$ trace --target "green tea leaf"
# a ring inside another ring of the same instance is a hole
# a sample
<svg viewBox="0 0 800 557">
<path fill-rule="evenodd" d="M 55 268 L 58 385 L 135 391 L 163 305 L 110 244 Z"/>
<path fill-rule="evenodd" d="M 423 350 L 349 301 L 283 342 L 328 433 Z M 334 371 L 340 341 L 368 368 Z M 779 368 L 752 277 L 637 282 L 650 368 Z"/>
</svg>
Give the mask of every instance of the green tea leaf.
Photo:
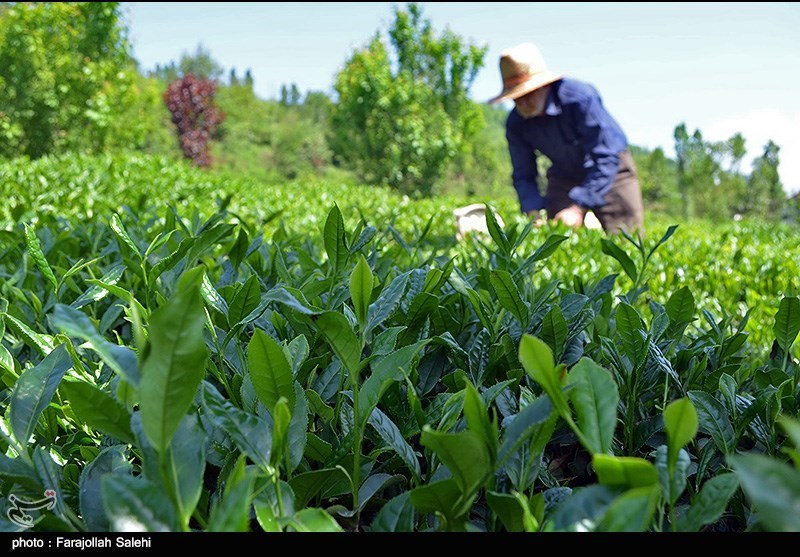
<svg viewBox="0 0 800 557">
<path fill-rule="evenodd" d="M 329 344 L 336 355 L 353 378 L 358 376 L 361 359 L 361 346 L 346 317 L 341 313 L 330 311 L 311 317 L 311 322 L 319 331 Z"/>
<path fill-rule="evenodd" d="M 106 447 L 100 454 L 87 464 L 80 475 L 79 488 L 79 507 L 88 531 L 96 532 L 109 531 L 109 520 L 105 513 L 101 487 L 103 477 L 110 475 L 125 476 L 131 474 L 131 466 L 125 457 L 120 446 Z"/>
<path fill-rule="evenodd" d="M 333 486 L 340 484 L 345 484 L 342 493 L 349 493 L 351 488 L 350 484 L 350 480 L 342 468 L 326 468 L 302 473 L 293 477 L 289 480 L 289 484 L 295 494 L 295 502 L 298 507 L 305 507 L 315 497 L 329 489 Z"/>
<path fill-rule="evenodd" d="M 385 414 L 380 409 L 374 408 L 367 423 L 374 428 L 381 438 L 390 448 L 396 452 L 412 473 L 416 482 L 421 484 L 421 471 L 419 462 L 414 450 L 408 443 L 395 423 Z"/>
<path fill-rule="evenodd" d="M 500 249 L 502 254 L 509 255 L 511 250 L 509 241 L 505 233 L 499 224 L 495 215 L 493 208 L 487 204 L 485 210 L 485 218 L 488 231 L 493 240 L 498 246 Z"/>
<path fill-rule="evenodd" d="M 592 462 L 600 483 L 604 485 L 615 487 L 636 488 L 657 485 L 659 481 L 658 472 L 653 464 L 641 458 L 633 457 L 617 457 L 604 454 L 594 454 Z"/>
<path fill-rule="evenodd" d="M 110 524 L 110 530 L 120 532 L 171 532 L 178 531 L 178 518 L 172 503 L 164 490 L 159 486 L 140 477 L 113 475 L 109 474 L 104 476 L 101 481 L 102 502 Z"/>
<path fill-rule="evenodd" d="M 40 415 L 49 404 L 63 376 L 72 367 L 73 362 L 64 345 L 59 345 L 36 366 L 23 372 L 18 379 L 10 398 L 9 422 L 15 437 L 23 446 L 27 445 L 36 427 Z"/>
<path fill-rule="evenodd" d="M 796 297 L 784 297 L 780 303 L 779 309 L 775 317 L 775 322 L 773 326 L 773 330 L 776 340 L 783 351 L 786 352 L 790 349 L 800 332 L 800 298 Z"/>
<path fill-rule="evenodd" d="M 249 512 L 254 495 L 253 490 L 255 483 L 256 476 L 245 468 L 245 458 L 241 456 L 226 480 L 222 495 L 211 508 L 209 523 L 206 531 L 211 532 L 249 532 Z"/>
<path fill-rule="evenodd" d="M 619 395 L 617 386 L 611 373 L 587 358 L 582 358 L 569 374 L 566 384 L 575 386 L 568 393 L 577 417 L 577 425 L 582 435 L 582 441 L 591 453 L 610 453 L 617 422 L 617 407 L 619 403 Z"/>
<path fill-rule="evenodd" d="M 342 529 L 336 521 L 327 513 L 323 509 L 315 508 L 306 508 L 295 514 L 289 522 L 289 525 L 297 532 L 342 532 Z"/>
<path fill-rule="evenodd" d="M 668 457 L 668 466 L 670 470 L 674 468 L 678 453 L 684 446 L 693 440 L 698 430 L 698 416 L 689 398 L 682 398 L 669 404 L 664 411 L 664 426 L 666 430 L 669 450 Z"/>
<path fill-rule="evenodd" d="M 483 484 L 493 471 L 490 453 L 479 435 L 471 431 L 464 431 L 454 434 L 437 432 L 425 426 L 422 433 L 421 440 L 422 445 L 434 451 L 443 463 L 453 474 L 462 492 L 466 495 L 475 493 Z"/>
<path fill-rule="evenodd" d="M 415 531 L 414 525 L 415 521 L 415 510 L 410 497 L 410 492 L 406 491 L 387 502 L 376 515 L 371 524 L 370 529 L 371 532 L 411 532 Z"/>
<path fill-rule="evenodd" d="M 696 410 L 700 429 L 711 435 L 719 450 L 726 454 L 731 453 L 735 447 L 735 434 L 727 412 L 723 405 L 710 394 L 702 391 L 689 391 L 688 396 Z"/>
<path fill-rule="evenodd" d="M 116 213 L 112 215 L 110 222 L 110 227 L 120 242 L 128 247 L 134 255 L 135 254 L 141 261 L 142 255 L 139 249 L 130 237 L 119 217 Z"/>
<path fill-rule="evenodd" d="M 503 441 L 497 457 L 498 465 L 503 465 L 526 441 L 531 440 L 531 452 L 534 457 L 544 450 L 545 445 L 550 439 L 554 431 L 557 415 L 553 411 L 551 400 L 548 396 L 541 396 L 521 410 L 504 430 L 503 435 Z"/>
<path fill-rule="evenodd" d="M 629 490 L 613 501 L 597 525 L 596 531 L 605 532 L 645 532 L 650 526 L 654 517 L 660 494 L 660 486 L 655 485 L 647 487 L 641 487 Z"/>
<path fill-rule="evenodd" d="M 665 307 L 671 324 L 688 323 L 694 319 L 695 305 L 694 297 L 688 287 L 684 286 L 673 293 L 670 297 Z"/>
<path fill-rule="evenodd" d="M 81 422 L 95 429 L 112 436 L 126 443 L 132 444 L 134 439 L 130 424 L 130 416 L 125 408 L 112 397 L 88 383 L 80 381 L 66 381 L 61 387 L 73 411 Z"/>
<path fill-rule="evenodd" d="M 402 380 L 404 376 L 408 375 L 413 361 L 422 348 L 428 344 L 430 340 L 424 340 L 402 348 L 386 356 L 373 366 L 371 376 L 364 381 L 359 392 L 359 401 L 361 428 L 363 429 L 372 412 L 391 383 Z"/>
<path fill-rule="evenodd" d="M 557 359 L 562 354 L 569 332 L 567 323 L 559 306 L 554 305 L 551 310 L 547 313 L 542 321 L 542 327 L 539 336 L 552 350 Z"/>
<path fill-rule="evenodd" d="M 258 307 L 261 300 L 261 294 L 259 281 L 257 275 L 251 275 L 239 289 L 235 293 L 228 309 L 228 323 L 232 326 L 244 320 L 252 312 Z"/>
<path fill-rule="evenodd" d="M 42 250 L 40 241 L 36 235 L 35 230 L 27 224 L 24 224 L 24 235 L 27 248 L 37 267 L 52 287 L 54 293 L 57 293 L 58 287 L 58 282 Z"/>
<path fill-rule="evenodd" d="M 439 513 L 447 522 L 445 526 L 449 530 L 463 530 L 464 515 L 470 508 L 463 509 L 464 505 L 460 504 L 464 495 L 460 486 L 456 479 L 451 479 L 430 483 L 413 489 L 410 493 L 410 499 L 415 508 L 422 513 L 427 514 Z"/>
<path fill-rule="evenodd" d="M 291 419 L 291 412 L 288 407 L 286 400 L 282 398 L 277 401 L 272 412 L 273 422 L 273 430 L 271 460 L 271 465 L 277 468 L 286 451 L 287 446 L 288 430 Z"/>
<path fill-rule="evenodd" d="M 486 501 L 491 509 L 501 521 L 508 532 L 524 532 L 524 510 L 519 500 L 512 495 L 488 491 L 486 493 Z"/>
<path fill-rule="evenodd" d="M 560 378 L 556 369 L 551 350 L 545 342 L 536 337 L 524 334 L 520 342 L 518 359 L 526 371 L 536 382 L 540 384 L 550 398 L 553 405 L 561 416 L 569 416 L 570 414 L 566 396 L 562 390 Z"/>
<path fill-rule="evenodd" d="M 227 318 L 228 314 L 228 305 L 224 298 L 218 293 L 209 279 L 207 274 L 204 273 L 201 285 L 201 294 L 204 300 L 216 311 Z"/>
<path fill-rule="evenodd" d="M 601 241 L 601 248 L 603 253 L 612 257 L 619 262 L 627 276 L 635 283 L 637 279 L 638 275 L 635 265 L 626 252 L 607 238 L 603 238 Z"/>
<path fill-rule="evenodd" d="M 48 335 L 39 334 L 35 332 L 28 326 L 24 323 L 18 320 L 9 314 L 4 314 L 4 320 L 9 326 L 22 336 L 25 343 L 38 351 L 43 356 L 49 355 L 54 349 L 52 338 Z"/>
<path fill-rule="evenodd" d="M 290 409 L 294 407 L 295 402 L 294 381 L 291 367 L 281 346 L 261 329 L 256 329 L 247 347 L 247 359 L 250 376 L 257 395 L 259 399 L 267 410 L 271 412 L 279 399 L 283 397 L 287 400 Z"/>
<path fill-rule="evenodd" d="M 366 327 L 367 313 L 373 289 L 373 275 L 369 265 L 363 255 L 360 255 L 357 263 L 350 277 L 350 292 L 356 315 L 359 324 L 362 330 Z"/>
<path fill-rule="evenodd" d="M 199 386 L 205 375 L 208 352 L 203 336 L 205 317 L 199 287 L 202 278 L 203 268 L 199 267 L 185 273 L 179 283 L 176 294 L 163 306 L 154 312 L 151 318 L 148 340 L 150 348 L 142 358 L 140 387 L 142 424 L 149 439 L 158 452 L 165 451 L 180 422 L 190 407 Z"/>
<path fill-rule="evenodd" d="M 770 531 L 787 532 L 800 532 L 800 471 L 794 469 L 784 463 L 772 458 L 757 454 L 741 454 L 727 457 L 746 495 L 752 503 L 760 522 Z"/>
<path fill-rule="evenodd" d="M 518 288 L 511 276 L 508 272 L 501 270 L 492 270 L 489 277 L 491 285 L 501 306 L 512 314 L 519 322 L 523 329 L 527 327 L 530 320 L 528 315 L 529 309 L 525 302 L 522 299 Z"/>
<path fill-rule="evenodd" d="M 687 513 L 678 520 L 677 531 L 695 532 L 704 526 L 715 522 L 722 516 L 726 509 L 729 501 L 739 487 L 739 482 L 736 475 L 731 473 L 724 473 L 716 476 L 705 482 L 701 490 L 695 497 Z"/>
<path fill-rule="evenodd" d="M 334 204 L 328 215 L 325 223 L 323 236 L 325 249 L 330 263 L 332 267 L 333 276 L 336 276 L 346 263 L 349 253 L 346 243 L 344 222 L 338 206 Z"/>
<path fill-rule="evenodd" d="M 53 326 L 69 336 L 84 339 L 107 365 L 134 387 L 138 387 L 141 380 L 135 354 L 129 347 L 116 345 L 106 340 L 95 328 L 88 316 L 81 311 L 62 304 L 56 304 L 50 319 Z"/>
<path fill-rule="evenodd" d="M 215 425 L 227 433 L 238 448 L 247 455 L 263 470 L 267 470 L 270 466 L 272 441 L 271 428 L 267 422 L 262 418 L 239 409 L 217 392 L 216 388 L 206 382 L 202 390 L 202 406 Z"/>
<path fill-rule="evenodd" d="M 666 445 L 660 445 L 656 451 L 656 457 L 655 466 L 658 471 L 660 482 L 667 501 L 670 505 L 674 505 L 685 491 L 687 484 L 689 469 L 691 463 L 689 455 L 686 450 L 680 449 L 675 458 L 675 463 L 672 465 L 668 465 L 668 450 Z"/>
</svg>

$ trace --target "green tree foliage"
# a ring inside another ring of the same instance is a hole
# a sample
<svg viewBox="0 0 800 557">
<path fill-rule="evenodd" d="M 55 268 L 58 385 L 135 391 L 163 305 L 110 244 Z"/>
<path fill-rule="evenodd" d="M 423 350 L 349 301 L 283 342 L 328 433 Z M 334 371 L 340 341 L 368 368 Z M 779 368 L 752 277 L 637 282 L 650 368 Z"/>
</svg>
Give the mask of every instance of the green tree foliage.
<svg viewBox="0 0 800 557">
<path fill-rule="evenodd" d="M 356 170 L 361 178 L 369 182 L 387 184 L 407 193 L 430 194 L 452 160 L 483 125 L 480 109 L 467 98 L 468 90 L 483 62 L 486 49 L 469 44 L 449 30 L 437 37 L 418 4 L 410 4 L 407 11 L 396 9 L 394 22 L 389 32 L 391 52 L 377 34 L 367 47 L 354 53 L 336 79 L 335 88 L 340 100 L 332 112 L 332 148 L 339 159 Z"/>
<path fill-rule="evenodd" d="M 651 210 L 657 210 L 669 213 L 679 210 L 679 201 L 677 183 L 677 168 L 675 162 L 668 158 L 660 147 L 652 151 L 631 145 L 630 149 L 637 169 L 644 204 Z"/>
<path fill-rule="evenodd" d="M 780 218 L 783 206 L 785 205 L 786 197 L 778 172 L 780 147 L 770 140 L 764 147 L 764 153 L 753 162 L 753 169 L 748 184 L 749 212 L 756 216 L 772 218 Z"/>
<path fill-rule="evenodd" d="M 128 53 L 127 31 L 121 20 L 119 2 L 88 2 L 40 3 L 26 2 L 7 5 L 0 21 L 0 119 L 0 156 L 25 155 L 36 158 L 48 153 L 76 150 L 96 151 L 121 147 L 140 146 L 147 134 L 147 126 L 152 120 L 138 120 L 141 87 L 137 82 L 135 67 Z"/>
<path fill-rule="evenodd" d="M 235 173 L 273 182 L 312 176 L 323 176 L 338 172 L 332 167 L 331 156 L 326 137 L 331 100 L 322 92 L 309 92 L 300 103 L 286 107 L 279 101 L 269 101 L 258 98 L 247 83 L 236 86 L 218 88 L 217 103 L 227 116 L 220 130 L 220 141 L 214 145 L 213 152 L 217 167 Z"/>
<path fill-rule="evenodd" d="M 214 59 L 209 50 L 199 43 L 193 53 L 183 52 L 179 61 L 172 61 L 163 65 L 157 65 L 151 75 L 165 82 L 170 83 L 175 81 L 188 75 L 192 75 L 201 79 L 219 81 L 224 74 L 224 68 Z M 233 69 L 231 75 L 234 76 Z"/>
</svg>

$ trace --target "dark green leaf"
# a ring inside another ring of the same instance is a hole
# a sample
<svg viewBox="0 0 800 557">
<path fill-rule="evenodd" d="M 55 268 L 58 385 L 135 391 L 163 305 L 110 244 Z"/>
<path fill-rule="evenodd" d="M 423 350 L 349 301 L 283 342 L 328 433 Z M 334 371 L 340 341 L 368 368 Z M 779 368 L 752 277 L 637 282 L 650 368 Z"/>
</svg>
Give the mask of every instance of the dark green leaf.
<svg viewBox="0 0 800 557">
<path fill-rule="evenodd" d="M 638 275 L 635 265 L 626 252 L 607 238 L 603 238 L 601 241 L 601 248 L 603 253 L 612 257 L 619 262 L 627 276 L 635 283 L 637 279 Z"/>
<path fill-rule="evenodd" d="M 62 389 L 73 411 L 81 422 L 95 429 L 112 436 L 126 443 L 133 443 L 134 439 L 130 426 L 130 416 L 126 409 L 112 397 L 86 382 L 72 381 L 63 382 Z"/>
<path fill-rule="evenodd" d="M 140 386 L 142 423 L 146 434 L 157 451 L 164 452 L 180 422 L 188 410 L 204 376 L 208 353 L 203 336 L 205 316 L 199 291 L 203 268 L 199 267 L 186 272 L 180 280 L 176 294 L 163 306 L 154 312 L 151 318 L 148 340 L 150 347 L 143 359 L 141 367 L 142 376 Z"/>
<path fill-rule="evenodd" d="M 62 304 L 56 304 L 54 311 L 50 319 L 54 327 L 68 335 L 86 340 L 92 348 L 102 359 L 107 365 L 134 387 L 138 387 L 140 380 L 140 376 L 135 353 L 128 347 L 116 345 L 106 340 L 97 331 L 89 318 L 83 312 Z"/>
<path fill-rule="evenodd" d="M 247 347 L 247 360 L 251 379 L 257 395 L 265 408 L 271 412 L 280 397 L 286 398 L 290 409 L 294 407 L 295 400 L 293 375 L 291 367 L 281 346 L 261 329 L 256 329 Z"/>
<path fill-rule="evenodd" d="M 406 491 L 395 497 L 386 503 L 376 515 L 371 524 L 370 531 L 375 532 L 414 532 L 415 513 L 413 505 L 410 498 L 410 492 Z"/>
<path fill-rule="evenodd" d="M 498 465 L 501 465 L 527 441 L 532 438 L 532 452 L 534 456 L 543 450 L 552 435 L 557 417 L 553 412 L 553 407 L 549 396 L 541 396 L 521 410 L 504 429 L 503 436 L 503 442 L 498 454 Z"/>
<path fill-rule="evenodd" d="M 209 384 L 205 384 L 202 390 L 202 403 L 206 413 L 211 418 L 215 425 L 227 433 L 239 449 L 247 455 L 264 470 L 269 469 L 272 441 L 271 427 L 264 419 L 252 414 L 247 413 L 237 408 L 218 393 L 215 387 Z"/>
<path fill-rule="evenodd" d="M 60 345 L 47 356 L 36 366 L 23 372 L 18 379 L 11 395 L 9 415 L 10 426 L 16 438 L 23 446 L 27 444 L 37 424 L 40 415 L 49 404 L 63 376 L 74 365 L 65 345 Z"/>
<path fill-rule="evenodd" d="M 324 228 L 324 244 L 327 255 L 333 270 L 333 275 L 335 275 L 345 266 L 349 253 L 346 245 L 345 230 L 342 215 L 337 205 L 334 205 L 328 214 Z"/>
<path fill-rule="evenodd" d="M 322 334 L 344 366 L 352 377 L 357 377 L 359 370 L 361 358 L 361 346 L 347 319 L 343 314 L 331 311 L 317 315 L 310 321 Z"/>
<path fill-rule="evenodd" d="M 658 472 L 660 482 L 667 501 L 670 505 L 674 505 L 679 499 L 686 489 L 689 469 L 691 463 L 689 455 L 685 450 L 681 449 L 676 456 L 674 464 L 668 465 L 667 445 L 662 445 L 657 448 L 655 466 Z"/>
<path fill-rule="evenodd" d="M 408 375 L 414 359 L 422 348 L 428 344 L 430 340 L 424 340 L 402 348 L 386 356 L 372 367 L 372 373 L 363 384 L 359 392 L 360 425 L 362 429 L 372 413 L 372 409 L 376 407 L 382 396 L 391 383 L 402 380 L 404 376 Z"/>
<path fill-rule="evenodd" d="M 654 516 L 660 495 L 660 485 L 646 487 L 642 487 L 629 490 L 613 501 L 597 525 L 596 531 L 605 532 L 646 532 L 651 524 Z"/>
<path fill-rule="evenodd" d="M 34 230 L 28 224 L 24 224 L 24 235 L 28 251 L 36 264 L 38 268 L 53 288 L 54 294 L 58 288 L 58 282 L 42 250 L 40 242 Z"/>
<path fill-rule="evenodd" d="M 694 499 L 688 511 L 678 522 L 677 530 L 682 531 L 695 532 L 704 526 L 712 523 L 719 519 L 725 511 L 729 501 L 740 485 L 736 475 L 731 473 L 726 473 L 714 477 L 707 481 Z"/>
<path fill-rule="evenodd" d="M 773 458 L 756 454 L 743 454 L 728 457 L 728 461 L 732 466 L 746 495 L 752 503 L 760 522 L 770 531 L 787 532 L 800 532 L 800 472 Z"/>
<path fill-rule="evenodd" d="M 582 441 L 591 453 L 610 453 L 612 443 L 617 423 L 617 407 L 619 403 L 619 395 L 617 386 L 611 373 L 587 358 L 583 358 L 571 371 L 567 380 L 567 384 L 575 386 L 568 393 L 577 417 L 577 425 L 582 435 Z"/>
<path fill-rule="evenodd" d="M 417 483 L 421 483 L 421 471 L 418 459 L 413 449 L 405 439 L 396 424 L 385 414 L 380 409 L 375 408 L 372 412 L 369 418 L 368 424 L 373 427 L 387 445 L 394 450 L 407 466 L 413 475 Z"/>
<path fill-rule="evenodd" d="M 84 468 L 80 476 L 79 489 L 80 512 L 86 524 L 87 530 L 93 532 L 108 531 L 110 526 L 108 518 L 105 513 L 101 487 L 102 478 L 108 474 L 125 476 L 131 473 L 131 465 L 126 459 L 121 447 L 113 446 L 105 449 Z"/>
<path fill-rule="evenodd" d="M 524 510 L 519 500 L 512 495 L 486 491 L 486 500 L 489 506 L 501 521 L 508 532 L 524 532 Z"/>
<path fill-rule="evenodd" d="M 102 502 L 109 522 L 111 531 L 124 532 L 173 532 L 178 530 L 178 517 L 173 506 L 166 493 L 161 487 L 140 477 L 136 477 L 116 475 L 107 475 L 102 478 L 101 483 Z"/>
<path fill-rule="evenodd" d="M 206 532 L 249 532 L 249 512 L 254 495 L 253 490 L 256 477 L 251 471 L 245 468 L 245 460 L 242 456 L 227 477 L 222 495 L 211 508 L 209 522 Z"/>
<path fill-rule="evenodd" d="M 490 274 L 490 283 L 495 292 L 497 299 L 501 306 L 512 314 L 519 322 L 524 329 L 530 320 L 528 314 L 529 308 L 522 299 L 518 288 L 511 276 L 508 272 L 501 270 L 493 270 Z"/>
<path fill-rule="evenodd" d="M 723 405 L 710 394 L 702 391 L 690 391 L 688 395 L 696 410 L 698 418 L 700 429 L 705 432 L 711 435 L 719 450 L 726 454 L 732 452 L 735 446 L 735 434 L 727 412 Z"/>
<path fill-rule="evenodd" d="M 694 297 L 688 287 L 684 286 L 673 293 L 670 297 L 665 307 L 670 320 L 671 324 L 689 323 L 694 319 L 695 305 Z"/>
<path fill-rule="evenodd" d="M 451 471 L 461 490 L 466 496 L 475 493 L 483 484 L 493 470 L 490 454 L 485 444 L 479 435 L 471 431 L 464 431 L 454 434 L 436 432 L 425 425 L 421 438 L 422 445 L 434 451 L 447 468 Z"/>
<path fill-rule="evenodd" d="M 780 303 L 779 309 L 775 317 L 775 321 L 773 328 L 776 340 L 783 351 L 787 352 L 795 341 L 800 330 L 800 298 L 796 297 L 784 297 Z"/>
</svg>

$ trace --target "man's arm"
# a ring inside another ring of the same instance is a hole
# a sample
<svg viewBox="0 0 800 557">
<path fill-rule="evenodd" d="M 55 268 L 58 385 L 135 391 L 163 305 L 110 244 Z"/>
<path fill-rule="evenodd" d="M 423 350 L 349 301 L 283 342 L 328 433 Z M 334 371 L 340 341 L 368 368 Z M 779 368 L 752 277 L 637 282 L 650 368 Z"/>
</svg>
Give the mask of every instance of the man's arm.
<svg viewBox="0 0 800 557">
<path fill-rule="evenodd" d="M 513 169 L 512 176 L 513 184 L 519 199 L 521 211 L 527 214 L 535 213 L 544 208 L 544 200 L 540 193 L 538 183 L 538 173 L 536 156 L 533 149 L 525 142 L 520 131 L 509 121 L 506 132 L 507 141 Z"/>
<path fill-rule="evenodd" d="M 575 203 L 583 208 L 595 208 L 605 205 L 604 196 L 612 186 L 619 168 L 619 153 L 627 148 L 627 142 L 622 131 L 603 106 L 600 96 L 595 92 L 584 101 L 577 106 L 578 112 L 579 131 L 584 151 L 589 155 L 594 163 L 583 182 L 569 192 L 569 196 Z"/>
</svg>

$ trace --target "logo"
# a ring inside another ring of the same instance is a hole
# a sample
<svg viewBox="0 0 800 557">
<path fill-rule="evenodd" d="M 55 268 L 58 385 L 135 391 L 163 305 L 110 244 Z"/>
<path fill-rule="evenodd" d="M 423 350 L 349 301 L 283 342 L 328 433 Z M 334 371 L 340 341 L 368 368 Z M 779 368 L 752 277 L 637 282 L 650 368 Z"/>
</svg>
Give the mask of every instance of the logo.
<svg viewBox="0 0 800 557">
<path fill-rule="evenodd" d="M 44 492 L 44 498 L 36 501 L 28 501 L 20 498 L 13 494 L 10 495 L 8 499 L 12 506 L 6 513 L 10 521 L 19 526 L 25 528 L 29 528 L 33 526 L 33 517 L 26 512 L 45 509 L 52 510 L 56 504 L 56 494 L 55 490 L 49 489 Z"/>
</svg>

